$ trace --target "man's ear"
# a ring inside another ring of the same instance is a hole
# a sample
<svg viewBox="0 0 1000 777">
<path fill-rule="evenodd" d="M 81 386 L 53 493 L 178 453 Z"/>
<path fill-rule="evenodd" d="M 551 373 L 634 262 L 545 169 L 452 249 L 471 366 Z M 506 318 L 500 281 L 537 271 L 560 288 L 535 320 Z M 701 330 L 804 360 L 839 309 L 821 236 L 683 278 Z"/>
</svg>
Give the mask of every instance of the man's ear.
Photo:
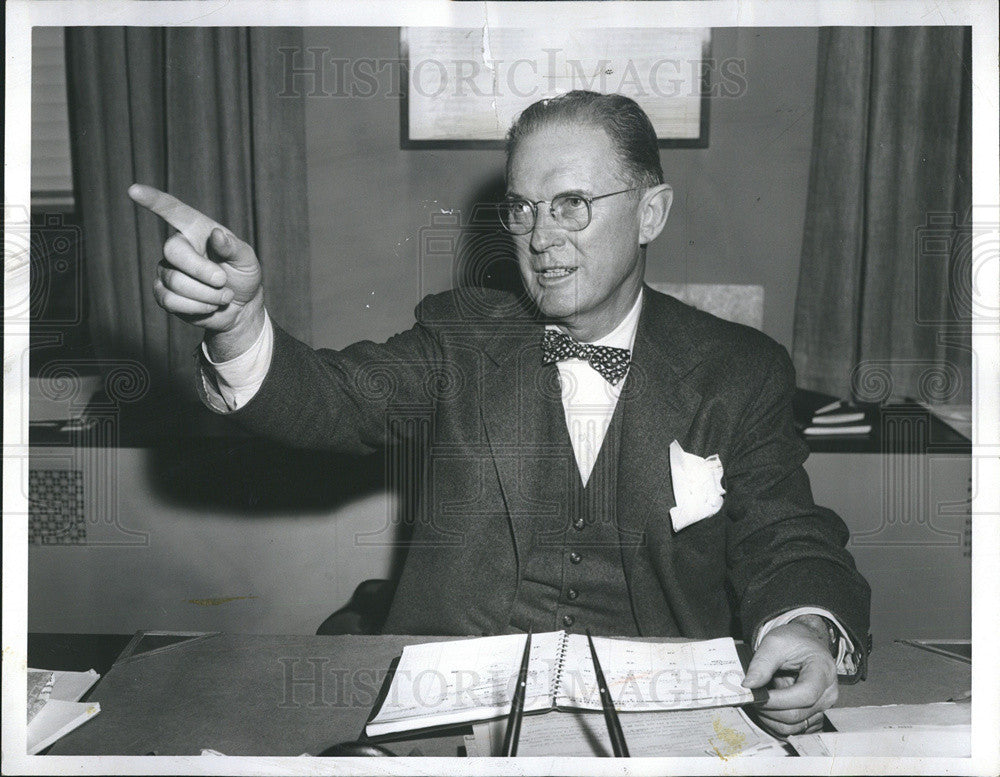
<svg viewBox="0 0 1000 777">
<path fill-rule="evenodd" d="M 639 243 L 644 246 L 656 238 L 664 228 L 672 202 L 673 196 L 672 188 L 667 184 L 661 184 L 649 189 L 643 196 L 640 206 L 640 222 Z"/>
</svg>

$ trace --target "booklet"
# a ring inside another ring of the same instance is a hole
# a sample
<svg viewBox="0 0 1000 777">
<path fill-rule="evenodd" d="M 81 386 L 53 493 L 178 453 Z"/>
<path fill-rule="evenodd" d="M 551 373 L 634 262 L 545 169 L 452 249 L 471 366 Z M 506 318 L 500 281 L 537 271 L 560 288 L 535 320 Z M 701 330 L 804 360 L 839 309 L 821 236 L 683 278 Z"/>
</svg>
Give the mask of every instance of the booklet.
<svg viewBox="0 0 1000 777">
<path fill-rule="evenodd" d="M 367 736 L 378 737 L 408 731 L 467 723 L 508 715 L 526 636 L 515 634 L 405 646 L 366 727 Z M 766 698 L 766 691 L 743 688 L 744 668 L 732 638 L 681 642 L 655 642 L 595 637 L 594 644 L 616 709 L 625 712 L 657 711 L 741 705 Z M 558 631 L 532 635 L 524 713 L 561 709 L 602 710 L 586 635 Z"/>
<path fill-rule="evenodd" d="M 34 755 L 50 745 L 100 712 L 100 705 L 96 703 L 79 703 L 78 701 L 100 677 L 94 670 L 83 672 L 42 670 L 29 668 L 27 682 L 27 754 Z"/>
</svg>

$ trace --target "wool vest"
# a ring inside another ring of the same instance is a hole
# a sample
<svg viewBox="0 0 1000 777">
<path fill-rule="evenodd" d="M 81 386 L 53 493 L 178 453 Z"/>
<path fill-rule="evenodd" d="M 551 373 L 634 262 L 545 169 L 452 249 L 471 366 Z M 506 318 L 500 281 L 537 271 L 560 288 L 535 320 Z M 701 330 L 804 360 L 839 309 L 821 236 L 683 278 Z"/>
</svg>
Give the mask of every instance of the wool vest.
<svg viewBox="0 0 1000 777">
<path fill-rule="evenodd" d="M 538 464 L 546 470 L 546 482 L 552 483 L 552 492 L 546 495 L 546 502 L 560 506 L 553 514 L 539 516 L 534 520 L 530 543 L 519 565 L 519 579 L 509 625 L 513 630 L 540 632 L 559 630 L 582 632 L 586 628 L 599 635 L 637 636 L 639 632 L 633 613 L 624 572 L 616 515 L 618 459 L 623 402 L 618 403 L 588 482 L 583 485 L 567 430 L 563 406 L 559 397 L 550 395 L 545 401 L 548 439 L 559 441 Z"/>
</svg>

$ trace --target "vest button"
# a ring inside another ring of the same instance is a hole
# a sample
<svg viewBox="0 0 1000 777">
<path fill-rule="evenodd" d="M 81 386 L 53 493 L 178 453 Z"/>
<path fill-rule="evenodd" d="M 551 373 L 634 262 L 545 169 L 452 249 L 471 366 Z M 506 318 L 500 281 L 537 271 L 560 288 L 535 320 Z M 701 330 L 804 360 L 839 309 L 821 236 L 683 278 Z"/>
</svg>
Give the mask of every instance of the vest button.
<svg viewBox="0 0 1000 777">
<path fill-rule="evenodd" d="M 565 627 L 570 627 L 574 624 L 575 620 L 574 616 L 568 614 L 563 616 L 562 622 Z"/>
<path fill-rule="evenodd" d="M 578 552 L 574 551 L 569 554 L 569 560 L 574 564 L 579 564 L 582 560 L 582 555 Z"/>
<path fill-rule="evenodd" d="M 570 601 L 578 599 L 579 593 L 575 588 L 569 588 L 567 592 L 567 597 Z"/>
<path fill-rule="evenodd" d="M 585 525 L 584 519 L 578 518 L 572 524 L 574 529 L 578 531 L 582 531 L 584 529 Z"/>
</svg>

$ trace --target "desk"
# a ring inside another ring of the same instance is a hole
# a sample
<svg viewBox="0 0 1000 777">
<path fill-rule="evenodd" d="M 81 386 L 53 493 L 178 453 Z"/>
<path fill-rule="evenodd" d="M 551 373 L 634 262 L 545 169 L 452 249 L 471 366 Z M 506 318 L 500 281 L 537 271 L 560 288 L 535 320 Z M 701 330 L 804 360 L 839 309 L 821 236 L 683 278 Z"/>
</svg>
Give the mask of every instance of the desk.
<svg viewBox="0 0 1000 777">
<path fill-rule="evenodd" d="M 161 638 L 143 653 L 144 644 L 135 639 L 87 698 L 102 705 L 101 714 L 54 745 L 48 753 L 55 755 L 144 755 L 154 750 L 158 755 L 196 755 L 205 747 L 233 756 L 295 756 L 306 752 L 315 753 L 337 742 L 358 737 L 391 660 L 408 644 L 434 640 L 430 637 L 374 636 L 274 636 L 219 633 L 200 635 L 166 645 Z M 852 686 L 842 686 L 838 706 L 942 701 L 971 689 L 971 665 L 908 645 L 893 643 L 877 646 L 871 657 L 868 681 Z M 455 755 L 462 738 L 453 735 L 418 742 L 423 755 Z M 413 743 L 394 748 L 402 755 L 410 754 Z"/>
</svg>

